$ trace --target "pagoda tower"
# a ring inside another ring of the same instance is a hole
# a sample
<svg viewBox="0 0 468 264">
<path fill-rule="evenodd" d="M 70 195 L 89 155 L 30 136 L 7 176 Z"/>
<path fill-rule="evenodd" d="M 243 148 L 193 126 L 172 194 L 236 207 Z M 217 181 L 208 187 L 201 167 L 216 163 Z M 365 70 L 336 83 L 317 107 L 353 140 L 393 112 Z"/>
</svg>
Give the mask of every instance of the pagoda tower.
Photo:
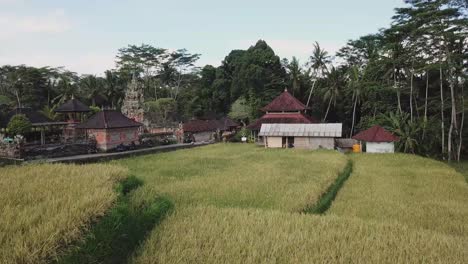
<svg viewBox="0 0 468 264">
<path fill-rule="evenodd" d="M 143 123 L 146 127 L 147 125 L 144 115 L 145 114 L 144 107 L 144 94 L 143 89 L 135 76 L 133 76 L 132 80 L 129 84 L 126 90 L 121 110 L 124 115 L 129 118 L 137 122 Z"/>
<path fill-rule="evenodd" d="M 306 114 L 306 112 L 309 108 L 296 98 L 292 95 L 291 95 L 286 88 L 279 96 L 274 99 L 267 105 L 261 109 L 265 114 L 260 118 L 250 124 L 247 128 L 254 132 L 258 132 L 260 129 L 262 124 L 267 123 L 287 123 L 302 124 L 319 123 L 316 119 Z"/>
</svg>

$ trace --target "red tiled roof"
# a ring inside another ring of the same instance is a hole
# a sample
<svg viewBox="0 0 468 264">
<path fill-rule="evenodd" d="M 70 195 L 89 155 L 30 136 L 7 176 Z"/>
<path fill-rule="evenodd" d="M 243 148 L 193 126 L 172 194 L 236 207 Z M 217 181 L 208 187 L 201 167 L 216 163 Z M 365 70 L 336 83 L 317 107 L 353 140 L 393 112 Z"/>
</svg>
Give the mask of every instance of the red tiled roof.
<svg viewBox="0 0 468 264">
<path fill-rule="evenodd" d="M 255 130 L 260 130 L 262 124 L 265 123 L 295 123 L 304 124 L 315 123 L 319 123 L 316 119 L 310 116 L 300 113 L 270 113 L 263 115 L 263 116 L 247 126 L 248 129 Z"/>
<path fill-rule="evenodd" d="M 398 141 L 399 137 L 396 136 L 386 130 L 380 126 L 376 125 L 366 130 L 360 132 L 351 138 L 358 140 L 369 142 L 391 142 Z"/>
<path fill-rule="evenodd" d="M 286 89 L 283 93 L 282 93 L 266 106 L 261 109 L 263 111 L 267 112 L 299 111 L 303 111 L 310 108 L 307 107 L 301 102 L 296 98 L 290 94 Z"/>
<path fill-rule="evenodd" d="M 137 127 L 142 126 L 142 124 L 123 115 L 120 111 L 114 110 L 104 110 L 97 113 L 91 117 L 85 122 L 78 125 L 77 128 L 92 129 L 107 129 L 118 128 Z"/>
</svg>

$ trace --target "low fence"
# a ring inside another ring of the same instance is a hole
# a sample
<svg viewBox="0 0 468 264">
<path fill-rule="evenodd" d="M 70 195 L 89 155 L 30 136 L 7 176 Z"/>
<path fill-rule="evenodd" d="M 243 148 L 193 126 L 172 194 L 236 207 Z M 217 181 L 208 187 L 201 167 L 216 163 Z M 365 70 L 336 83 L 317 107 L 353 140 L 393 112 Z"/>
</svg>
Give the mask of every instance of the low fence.
<svg viewBox="0 0 468 264">
<path fill-rule="evenodd" d="M 89 154 L 72 156 L 66 157 L 54 158 L 42 160 L 31 161 L 27 163 L 41 162 L 52 163 L 80 163 L 78 164 L 98 162 L 124 158 L 141 155 L 157 153 L 162 152 L 172 151 L 181 149 L 185 149 L 207 145 L 212 143 L 192 143 L 190 144 L 178 144 L 161 146 L 149 148 L 128 151 L 112 153 L 105 153 Z"/>
</svg>

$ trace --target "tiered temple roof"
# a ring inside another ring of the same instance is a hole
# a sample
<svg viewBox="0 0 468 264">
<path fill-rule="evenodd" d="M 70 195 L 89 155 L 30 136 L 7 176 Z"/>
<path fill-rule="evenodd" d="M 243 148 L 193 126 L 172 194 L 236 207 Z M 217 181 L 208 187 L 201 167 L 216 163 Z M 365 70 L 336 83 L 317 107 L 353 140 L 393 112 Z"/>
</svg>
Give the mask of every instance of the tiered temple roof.
<svg viewBox="0 0 468 264">
<path fill-rule="evenodd" d="M 260 130 L 262 123 L 281 123 L 298 124 L 302 124 L 319 123 L 319 121 L 312 117 L 305 114 L 305 111 L 309 109 L 309 108 L 296 98 L 292 95 L 286 90 L 282 93 L 271 102 L 260 110 L 267 112 L 262 117 L 256 120 L 248 126 L 249 129 L 254 130 Z"/>
<path fill-rule="evenodd" d="M 286 90 L 282 93 L 271 102 L 260 110 L 268 113 L 269 112 L 285 112 L 304 111 L 308 109 L 310 109 L 309 108 L 292 95 Z"/>
</svg>

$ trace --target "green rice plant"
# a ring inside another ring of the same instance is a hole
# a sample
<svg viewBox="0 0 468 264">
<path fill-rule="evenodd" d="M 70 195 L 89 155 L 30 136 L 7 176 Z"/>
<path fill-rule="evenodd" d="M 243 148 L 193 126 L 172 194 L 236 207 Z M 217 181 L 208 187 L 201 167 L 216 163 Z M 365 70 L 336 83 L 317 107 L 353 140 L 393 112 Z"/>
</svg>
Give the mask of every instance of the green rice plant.
<svg viewBox="0 0 468 264">
<path fill-rule="evenodd" d="M 376 154 L 372 155 L 353 155 L 352 159 L 354 163 L 353 174 L 339 193 L 328 213 L 334 215 L 358 217 L 366 220 L 384 222 L 393 222 L 406 225 L 412 228 L 435 231 L 443 234 L 468 238 L 468 186 L 462 176 L 445 163 L 413 155 L 397 154 Z"/>
<path fill-rule="evenodd" d="M 294 212 L 298 212 L 315 203 L 321 195 L 333 182 L 346 165 L 347 159 L 345 155 L 332 151 L 278 150 L 261 148 L 248 144 L 218 144 L 199 148 L 132 158 L 112 162 L 129 168 L 132 173 L 142 179 L 146 183 L 131 196 L 135 203 L 161 195 L 173 199 L 176 207 L 198 205 L 202 204 L 223 207 L 258 208 L 275 209 Z"/>
<path fill-rule="evenodd" d="M 126 263 L 128 259 L 147 234 L 156 225 L 163 220 L 172 207 L 172 203 L 168 199 L 161 197 L 156 197 L 150 204 L 131 205 L 128 200 L 128 194 L 143 184 L 136 177 L 132 176 L 119 184 L 120 196 L 115 205 L 98 221 L 78 244 L 70 248 L 67 253 L 57 259 L 54 263 L 107 263 L 111 264 Z"/>
<path fill-rule="evenodd" d="M 330 207 L 338 192 L 341 188 L 347 179 L 348 179 L 352 172 L 352 161 L 349 161 L 344 169 L 338 176 L 335 181 L 320 198 L 315 204 L 307 208 L 303 211 L 304 213 L 321 214 L 325 213 Z"/>
<path fill-rule="evenodd" d="M 91 222 L 99 218 L 110 208 L 117 198 L 115 190 L 117 183 L 126 177 L 127 170 L 118 166 L 104 165 L 61 165 L 41 164 L 35 165 L 3 167 L 0 172 L 0 263 L 44 263 L 56 257 L 66 245 L 80 238 Z"/>
<path fill-rule="evenodd" d="M 284 212 L 273 210 L 207 207 L 203 206 L 179 210 L 165 221 L 152 235 L 142 248 L 139 255 L 133 259 L 133 263 L 141 264 L 160 263 L 237 263 L 241 264 L 260 263 L 458 263 L 468 263 L 468 240 L 425 230 L 416 230 L 397 223 L 388 223 L 370 222 L 357 218 L 340 217 L 331 215 L 322 216 Z"/>
<path fill-rule="evenodd" d="M 465 176 L 464 177 L 468 183 L 468 161 L 464 160 L 465 161 L 456 162 L 452 162 L 450 165 L 453 167 L 460 173 Z"/>
</svg>

